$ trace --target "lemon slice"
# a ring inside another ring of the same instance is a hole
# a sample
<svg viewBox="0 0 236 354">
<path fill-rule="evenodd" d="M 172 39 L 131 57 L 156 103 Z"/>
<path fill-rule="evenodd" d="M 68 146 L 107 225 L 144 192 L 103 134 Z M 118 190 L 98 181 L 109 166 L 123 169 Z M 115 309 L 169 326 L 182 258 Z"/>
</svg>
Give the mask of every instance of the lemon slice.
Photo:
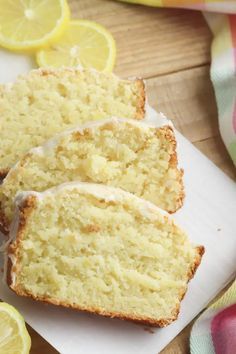
<svg viewBox="0 0 236 354">
<path fill-rule="evenodd" d="M 31 344 L 31 340 L 26 328 L 25 323 L 23 318 L 17 310 L 12 306 L 4 302 L 0 302 L 0 354 L 8 354 L 12 353 L 19 354 L 28 354 L 30 350 Z"/>
<path fill-rule="evenodd" d="M 37 48 L 39 48 L 47 44 L 52 41 L 55 41 L 63 32 L 68 24 L 70 15 L 68 5 L 66 0 L 52 0 L 48 1 L 42 0 L 0 0 L 0 45 L 7 48 L 15 50 Z"/>
<path fill-rule="evenodd" d="M 91 21 L 83 20 L 72 20 L 66 30 L 58 42 L 54 43 L 50 48 L 40 50 L 37 54 L 37 61 L 39 65 L 43 67 L 48 66 L 56 67 L 67 66 L 81 66 L 85 68 L 94 68 L 100 71 L 112 71 L 115 62 L 116 52 L 116 47 L 115 42 L 110 32 L 100 25 Z"/>
</svg>

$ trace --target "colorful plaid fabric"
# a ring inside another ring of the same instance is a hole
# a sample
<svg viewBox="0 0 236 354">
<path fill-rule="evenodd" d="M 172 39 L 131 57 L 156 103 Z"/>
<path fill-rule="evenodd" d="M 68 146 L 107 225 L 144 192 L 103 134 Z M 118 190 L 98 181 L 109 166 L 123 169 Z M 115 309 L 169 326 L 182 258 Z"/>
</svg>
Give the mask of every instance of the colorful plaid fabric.
<svg viewBox="0 0 236 354">
<path fill-rule="evenodd" d="M 236 0 L 121 0 L 128 2 L 148 5 L 150 6 L 184 8 L 202 10 L 209 25 L 214 35 L 212 46 L 212 54 L 211 77 L 215 91 L 219 116 L 219 126 L 222 138 L 235 165 L 236 165 Z M 219 12 L 214 14 L 210 12 Z M 225 14 L 219 14 L 220 12 Z"/>
<path fill-rule="evenodd" d="M 210 306 L 198 319 L 193 326 L 190 338 L 190 342 L 191 354 L 236 354 L 236 280 L 229 289 L 221 298 Z"/>
<path fill-rule="evenodd" d="M 214 35 L 214 39 L 212 45 L 212 54 L 211 77 L 215 91 L 219 116 L 219 128 L 224 142 L 235 165 L 236 165 L 236 15 L 205 14 L 205 17 Z"/>
<path fill-rule="evenodd" d="M 207 11 L 225 13 L 236 13 L 236 1 L 234 0 L 120 0 L 132 3 L 133 3 L 159 7 L 167 7 L 184 8 L 195 9 L 205 11 Z"/>
</svg>

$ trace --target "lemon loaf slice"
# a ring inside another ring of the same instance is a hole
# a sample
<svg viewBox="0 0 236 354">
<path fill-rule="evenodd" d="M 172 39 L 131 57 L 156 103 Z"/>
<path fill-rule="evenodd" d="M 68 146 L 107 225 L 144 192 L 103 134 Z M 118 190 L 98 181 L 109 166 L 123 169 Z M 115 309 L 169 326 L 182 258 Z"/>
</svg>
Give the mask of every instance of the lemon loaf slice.
<svg viewBox="0 0 236 354">
<path fill-rule="evenodd" d="M 65 133 L 47 142 L 44 146 L 33 149 L 20 160 L 15 167 L 11 169 L 0 188 L 0 222 L 1 228 L 4 233 L 8 232 L 14 209 L 14 199 L 17 192 L 22 191 L 33 190 L 41 192 L 51 187 L 70 181 L 77 181 L 99 183 L 121 188 L 150 201 L 169 212 L 174 212 L 182 205 L 183 197 L 182 171 L 177 167 L 176 142 L 172 127 L 167 125 L 158 128 L 142 122 L 114 118 L 104 121 L 96 122 Z"/>
<path fill-rule="evenodd" d="M 202 246 L 193 246 L 185 234 L 170 218 L 167 214 L 149 202 L 116 188 L 87 183 L 72 182 L 58 186 L 41 193 L 33 192 L 20 193 L 16 199 L 17 209 L 10 236 L 13 240 L 8 248 L 7 283 L 18 295 L 27 296 L 50 303 L 87 311 L 107 316 L 138 321 L 157 326 L 166 326 L 177 318 L 181 301 L 187 289 L 187 283 L 193 276 L 200 262 L 204 250 Z"/>
<path fill-rule="evenodd" d="M 66 69 L 40 69 L 31 71 L 28 75 L 19 77 L 14 84 L 0 85 L 0 126 L 1 130 L 0 149 L 0 176 L 6 174 L 10 167 L 27 151 L 32 147 L 40 145 L 57 133 L 84 122 L 88 119 L 92 120 L 103 119 L 113 115 L 133 119 L 143 119 L 145 112 L 145 92 L 143 80 L 122 80 L 113 74 L 99 72 L 87 69 L 83 70 L 64 68 Z"/>
</svg>

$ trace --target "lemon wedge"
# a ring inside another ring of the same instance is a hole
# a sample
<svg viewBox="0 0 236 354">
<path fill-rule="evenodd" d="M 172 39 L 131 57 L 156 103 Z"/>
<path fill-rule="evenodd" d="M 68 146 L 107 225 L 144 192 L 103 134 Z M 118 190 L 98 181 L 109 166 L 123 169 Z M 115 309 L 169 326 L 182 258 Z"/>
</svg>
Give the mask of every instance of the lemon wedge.
<svg viewBox="0 0 236 354">
<path fill-rule="evenodd" d="M 40 48 L 57 39 L 63 32 L 68 24 L 70 15 L 69 8 L 66 0 L 52 0 L 48 1 L 42 0 L 0 0 L 0 45 L 9 49 L 17 50 L 37 48 Z"/>
<path fill-rule="evenodd" d="M 30 350 L 31 344 L 31 340 L 26 328 L 25 323 L 23 318 L 17 310 L 12 306 L 4 302 L 0 302 L 0 354 L 8 354 L 12 353 L 19 354 L 28 354 Z"/>
<path fill-rule="evenodd" d="M 60 39 L 49 48 L 43 49 L 37 52 L 37 61 L 39 65 L 43 67 L 48 66 L 57 67 L 66 66 L 70 66 L 74 67 L 79 66 L 86 68 L 94 68 L 100 71 L 112 71 L 115 62 L 116 52 L 116 46 L 112 34 L 102 26 L 94 22 L 83 20 L 72 20 L 66 30 Z"/>
</svg>

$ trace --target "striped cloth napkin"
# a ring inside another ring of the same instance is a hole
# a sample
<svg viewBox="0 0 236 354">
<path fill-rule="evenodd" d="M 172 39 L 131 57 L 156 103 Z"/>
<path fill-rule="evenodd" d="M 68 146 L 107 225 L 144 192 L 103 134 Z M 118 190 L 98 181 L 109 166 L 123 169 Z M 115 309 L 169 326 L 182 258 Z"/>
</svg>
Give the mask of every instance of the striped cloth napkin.
<svg viewBox="0 0 236 354">
<path fill-rule="evenodd" d="M 226 13 L 236 13 L 236 1 L 234 0 L 121 0 L 121 1 L 152 6 L 157 7 L 162 7 L 185 8 L 194 9 L 198 10 L 215 12 Z"/>
<path fill-rule="evenodd" d="M 235 165 L 236 165 L 236 15 L 209 14 L 205 14 L 205 17 L 214 35 L 214 39 L 212 45 L 211 79 L 215 90 L 216 99 L 218 108 L 220 132 L 224 142 Z M 234 2 L 235 12 L 236 14 L 236 1 L 232 1 L 232 6 Z M 222 3 L 223 6 L 224 1 Z"/>
<path fill-rule="evenodd" d="M 120 0 L 127 2 L 160 7 L 170 7 L 195 9 L 204 11 L 204 15 L 214 35 L 212 46 L 211 78 L 215 91 L 218 109 L 219 119 L 219 126 L 222 138 L 229 153 L 236 166 L 236 0 Z M 209 12 L 215 12 L 214 14 Z"/>
<path fill-rule="evenodd" d="M 191 353 L 196 354 L 236 354 L 236 281 L 235 281 L 222 297 L 211 305 L 198 319 L 193 326 L 190 338 L 190 343 Z"/>
<path fill-rule="evenodd" d="M 214 37 L 211 50 L 212 54 L 211 74 L 211 78 L 214 88 L 217 102 L 219 118 L 219 126 L 222 138 L 235 165 L 236 165 L 236 0 L 132 0 L 121 0 L 123 1 L 153 6 L 183 8 L 202 10 L 205 17 L 213 33 Z M 206 310 L 197 320 L 194 325 L 191 332 L 190 342 L 191 354 L 236 354 L 236 279 L 233 284 L 223 296 Z"/>
</svg>

